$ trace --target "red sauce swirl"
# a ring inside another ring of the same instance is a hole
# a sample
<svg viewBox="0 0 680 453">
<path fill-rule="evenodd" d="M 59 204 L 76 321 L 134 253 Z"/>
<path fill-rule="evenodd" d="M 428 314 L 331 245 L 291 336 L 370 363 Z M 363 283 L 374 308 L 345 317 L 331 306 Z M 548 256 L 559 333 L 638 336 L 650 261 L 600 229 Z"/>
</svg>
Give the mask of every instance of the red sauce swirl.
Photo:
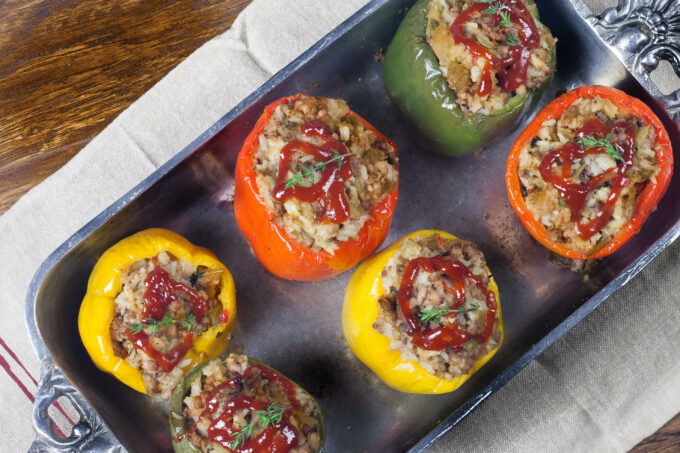
<svg viewBox="0 0 680 453">
<path fill-rule="evenodd" d="M 318 220 L 339 223 L 346 221 L 350 214 L 349 206 L 344 189 L 344 184 L 353 174 L 347 149 L 344 145 L 333 137 L 327 125 L 315 119 L 302 125 L 302 132 L 309 137 L 320 137 L 323 141 L 323 145 L 316 145 L 305 141 L 293 140 L 284 146 L 281 152 L 278 174 L 278 179 L 273 191 L 273 195 L 275 199 L 282 202 L 292 198 L 307 202 L 318 202 L 322 211 Z M 319 180 L 308 187 L 298 185 L 286 188 L 288 170 L 294 155 L 298 152 L 313 155 L 316 161 L 326 163 Z M 341 155 L 340 163 L 334 161 L 329 163 L 337 155 Z"/>
<path fill-rule="evenodd" d="M 289 380 L 285 378 L 271 368 L 261 364 L 255 364 L 245 370 L 243 374 L 244 378 L 250 377 L 254 371 L 258 371 L 260 375 L 261 375 L 283 388 L 292 407 L 297 410 L 301 407 L 296 397 L 296 390 L 294 384 Z"/>
<path fill-rule="evenodd" d="M 233 417 L 236 412 L 243 409 L 251 411 L 266 410 L 268 406 L 263 402 L 247 396 L 238 396 L 230 399 L 226 404 L 225 409 L 212 423 L 208 429 L 208 439 L 221 445 L 230 451 L 235 451 L 241 453 L 253 453 L 270 452 L 285 453 L 297 446 L 299 442 L 299 433 L 290 421 L 290 410 L 284 411 L 280 422 L 269 426 L 257 435 L 244 441 L 235 450 L 231 448 L 231 444 L 240 430 L 233 422 Z"/>
<path fill-rule="evenodd" d="M 624 138 L 612 144 L 619 152 L 622 159 L 617 161 L 617 166 L 593 177 L 584 184 L 574 182 L 571 175 L 573 161 L 588 155 L 606 153 L 605 148 L 598 146 L 588 149 L 582 148 L 573 141 L 547 154 L 538 168 L 543 179 L 554 186 L 558 193 L 565 201 L 571 212 L 577 234 L 582 238 L 587 240 L 606 226 L 612 216 L 615 205 L 623 188 L 631 183 L 625 172 L 633 165 L 634 147 L 634 132 L 632 126 L 626 121 L 621 121 L 609 126 L 604 126 L 602 122 L 595 118 L 591 118 L 575 133 L 575 141 L 587 135 L 591 135 L 597 139 L 603 138 L 616 129 L 625 131 Z M 596 216 L 584 223 L 580 215 L 588 195 L 608 180 L 611 187 L 609 197 L 597 210 Z M 561 161 L 561 170 L 558 174 L 554 172 L 552 165 Z"/>
<path fill-rule="evenodd" d="M 413 343 L 420 348 L 428 350 L 442 350 L 449 347 L 456 347 L 460 346 L 470 339 L 474 339 L 482 345 L 488 341 L 492 333 L 495 320 L 497 305 L 494 294 L 485 287 L 479 278 L 474 275 L 465 265 L 458 261 L 448 260 L 441 256 L 436 256 L 431 258 L 423 257 L 415 258 L 407 263 L 398 293 L 398 302 L 409 327 L 408 334 L 413 337 Z M 413 312 L 410 301 L 416 277 L 421 270 L 429 272 L 441 272 L 448 276 L 453 286 L 448 291 L 455 296 L 456 300 L 449 314 L 444 316 L 455 319 L 457 315 L 457 310 L 465 303 L 466 287 L 466 280 L 478 287 L 485 295 L 487 308 L 485 329 L 481 334 L 473 335 L 466 331 L 455 321 L 447 323 L 435 328 L 425 329 Z"/>
<path fill-rule="evenodd" d="M 158 321 L 162 319 L 166 312 L 168 305 L 177 300 L 177 293 L 182 293 L 191 304 L 191 313 L 198 319 L 202 318 L 206 314 L 208 307 L 208 300 L 202 297 L 192 288 L 180 282 L 171 279 L 167 271 L 156 265 L 154 268 L 147 276 L 144 283 L 146 287 L 144 295 L 144 305 L 141 318 L 146 319 L 152 318 Z"/>
<path fill-rule="evenodd" d="M 163 371 L 167 373 L 171 372 L 180 361 L 193 346 L 193 333 L 186 333 L 183 340 L 167 353 L 162 353 L 154 348 L 150 342 L 148 335 L 142 331 L 136 333 L 128 332 L 128 337 L 135 347 L 141 350 L 149 356 Z"/>
<path fill-rule="evenodd" d="M 292 408 L 296 410 L 300 408 L 300 404 L 295 395 L 295 387 L 292 382 L 282 376 L 272 369 L 261 364 L 255 364 L 244 371 L 243 376 L 226 381 L 212 389 L 205 400 L 205 408 L 200 417 L 216 413 L 222 405 L 223 411 L 213 420 L 208 429 L 208 439 L 213 442 L 218 443 L 228 450 L 240 453 L 258 453 L 265 452 L 286 453 L 297 446 L 299 442 L 299 433 L 290 421 L 291 408 L 284 409 L 280 422 L 269 426 L 261 431 L 258 435 L 245 439 L 236 449 L 232 449 L 232 443 L 242 429 L 233 423 L 234 413 L 244 409 L 251 412 L 267 410 L 268 405 L 262 401 L 248 396 L 240 395 L 232 396 L 223 403 L 224 399 L 219 397 L 224 390 L 238 393 L 242 387 L 242 380 L 255 373 L 259 373 L 263 377 L 282 387 L 287 396 Z M 177 439 L 181 440 L 195 431 L 195 424 L 188 432 Z M 257 420 L 258 415 L 252 414 L 251 423 Z"/>
<path fill-rule="evenodd" d="M 506 92 L 512 92 L 526 82 L 530 53 L 539 46 L 540 38 L 536 24 L 531 14 L 520 0 L 506 0 L 500 3 L 504 6 L 492 15 L 494 24 L 498 25 L 502 19 L 501 12 L 507 12 L 511 22 L 519 26 L 519 44 L 510 47 L 507 55 L 501 59 L 478 42 L 466 36 L 464 26 L 476 16 L 483 14 L 492 6 L 488 3 L 476 3 L 462 12 L 455 18 L 450 30 L 455 43 L 465 45 L 474 56 L 486 59 L 478 89 L 478 95 L 482 97 L 488 95 L 493 87 L 492 78 L 492 70 L 496 71 L 500 87 Z"/>
<path fill-rule="evenodd" d="M 144 282 L 146 289 L 144 293 L 144 303 L 142 314 L 142 320 L 152 319 L 159 321 L 165 316 L 168 306 L 178 299 L 178 294 L 182 294 L 191 305 L 191 313 L 198 320 L 204 317 L 208 308 L 208 300 L 202 297 L 192 288 L 180 282 L 171 279 L 167 271 L 155 264 L 154 269 L 148 274 Z M 154 348 L 149 339 L 148 335 L 143 331 L 136 333 L 127 331 L 128 337 L 135 347 L 143 351 L 166 373 L 171 372 L 191 348 L 193 344 L 193 336 L 192 332 L 187 332 L 182 341 L 175 346 L 172 350 L 166 353 L 162 353 Z"/>
</svg>

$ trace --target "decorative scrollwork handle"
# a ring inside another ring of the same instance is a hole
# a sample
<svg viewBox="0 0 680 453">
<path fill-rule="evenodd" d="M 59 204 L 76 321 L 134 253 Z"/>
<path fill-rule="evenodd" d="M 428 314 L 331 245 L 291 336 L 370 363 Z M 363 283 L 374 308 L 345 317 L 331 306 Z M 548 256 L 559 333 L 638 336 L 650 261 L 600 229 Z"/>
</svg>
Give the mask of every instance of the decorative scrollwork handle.
<svg viewBox="0 0 680 453">
<path fill-rule="evenodd" d="M 35 399 L 33 417 L 33 423 L 36 434 L 36 439 L 29 449 L 29 453 L 53 453 L 94 451 L 104 453 L 124 453 L 125 451 L 80 394 L 75 389 L 51 360 L 47 359 L 42 363 L 41 379 Z M 70 436 L 63 438 L 56 435 L 54 423 L 48 416 L 48 408 L 60 397 L 67 397 L 78 413 L 79 419 L 73 427 Z"/>
<path fill-rule="evenodd" d="M 650 78 L 650 73 L 656 68 L 661 60 L 667 60 L 672 66 L 677 76 L 680 77 L 680 0 L 619 0 L 617 7 L 606 9 L 599 17 L 590 15 L 586 19 L 600 35 L 618 54 L 619 58 L 653 96 L 664 102 L 669 113 L 676 121 L 680 121 L 680 89 L 669 95 L 663 95 Z"/>
</svg>

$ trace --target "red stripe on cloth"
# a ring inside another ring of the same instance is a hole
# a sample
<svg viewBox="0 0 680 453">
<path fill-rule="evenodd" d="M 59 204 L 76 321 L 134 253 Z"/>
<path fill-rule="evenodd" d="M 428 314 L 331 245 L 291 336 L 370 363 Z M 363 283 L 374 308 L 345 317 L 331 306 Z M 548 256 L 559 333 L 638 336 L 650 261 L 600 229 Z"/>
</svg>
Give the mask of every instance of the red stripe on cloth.
<svg viewBox="0 0 680 453">
<path fill-rule="evenodd" d="M 36 380 L 25 367 L 11 348 L 7 345 L 5 341 L 0 337 L 0 344 L 17 363 L 24 371 L 29 377 L 36 386 L 38 386 L 38 382 Z"/>
<path fill-rule="evenodd" d="M 0 366 L 2 366 L 11 379 L 15 382 L 32 403 L 35 401 L 34 395 L 29 391 L 23 383 L 14 373 L 11 369 L 9 364 L 4 357 L 0 354 Z"/>
<path fill-rule="evenodd" d="M 23 369 L 26 374 L 36 386 L 38 386 L 38 382 L 31 374 L 23 364 L 18 357 L 14 352 L 0 336 L 0 344 L 7 352 L 14 361 Z M 72 426 L 75 425 L 74 421 L 68 415 L 58 402 L 55 401 L 54 404 L 57 408 L 71 424 Z M 59 427 L 55 423 L 55 427 L 58 432 L 62 437 L 66 437 Z M 13 378 L 16 382 L 16 377 L 12 372 Z M 5 364 L 9 365 L 5 360 Z M 27 389 L 24 392 L 26 393 Z M 4 357 L 2 360 L 4 361 Z M 7 370 L 9 369 L 5 368 Z"/>
<path fill-rule="evenodd" d="M 33 394 L 29 391 L 20 379 L 15 375 L 6 359 L 0 354 L 0 366 L 5 370 L 8 375 L 19 387 L 31 402 L 31 403 L 35 403 L 35 398 Z M 55 430 L 61 437 L 67 437 L 55 422 L 54 424 Z"/>
</svg>

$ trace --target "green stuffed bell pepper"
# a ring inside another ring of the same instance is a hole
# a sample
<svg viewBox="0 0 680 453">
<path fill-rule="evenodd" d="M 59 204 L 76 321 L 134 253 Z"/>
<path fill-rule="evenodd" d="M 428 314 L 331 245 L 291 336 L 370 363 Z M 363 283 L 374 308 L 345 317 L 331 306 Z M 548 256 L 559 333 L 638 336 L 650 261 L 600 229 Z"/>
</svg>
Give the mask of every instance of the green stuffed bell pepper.
<svg viewBox="0 0 680 453">
<path fill-rule="evenodd" d="M 190 371 L 174 392 L 170 404 L 170 425 L 174 451 L 180 453 L 218 451 L 237 452 L 287 452 L 322 453 L 325 433 L 324 423 L 318 403 L 308 392 L 275 370 L 257 360 L 236 354 L 227 354 L 200 364 Z"/>
<path fill-rule="evenodd" d="M 552 78 L 556 63 L 556 40 L 539 20 L 536 6 L 532 0 L 490 0 L 477 2 L 470 0 L 418 0 L 408 12 L 389 47 L 384 60 L 383 79 L 387 92 L 423 138 L 427 146 L 445 155 L 460 156 L 482 147 L 503 129 L 521 121 L 522 112 L 530 109 L 538 100 Z"/>
</svg>

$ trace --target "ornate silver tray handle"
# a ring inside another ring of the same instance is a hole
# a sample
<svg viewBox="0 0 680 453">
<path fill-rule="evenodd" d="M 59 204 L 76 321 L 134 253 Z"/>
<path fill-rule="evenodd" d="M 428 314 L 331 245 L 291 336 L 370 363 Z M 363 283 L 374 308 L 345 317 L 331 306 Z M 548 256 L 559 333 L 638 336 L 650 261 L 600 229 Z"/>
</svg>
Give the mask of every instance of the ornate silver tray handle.
<svg viewBox="0 0 680 453">
<path fill-rule="evenodd" d="M 33 414 L 33 424 L 36 435 L 36 439 L 30 447 L 29 452 L 34 453 L 79 452 L 83 451 L 107 453 L 122 453 L 126 451 L 117 441 L 95 412 L 80 394 L 70 383 L 47 355 L 43 357 L 40 382 L 35 398 Z M 77 411 L 79 418 L 75 423 L 69 436 L 65 438 L 56 435 L 54 423 L 48 416 L 48 408 L 61 397 L 68 398 L 71 404 Z"/>
<path fill-rule="evenodd" d="M 613 50 L 617 56 L 648 92 L 665 104 L 669 113 L 676 121 L 680 121 L 680 89 L 669 95 L 663 95 L 650 78 L 650 73 L 657 68 L 660 60 L 668 60 L 680 78 L 680 0 L 619 0 L 618 7 L 605 10 L 600 16 L 595 16 L 581 0 L 570 0 L 574 7 Z M 54 364 L 37 330 L 33 314 L 28 314 L 28 328 L 39 357 L 43 362 L 40 384 L 36 396 L 33 417 L 36 439 L 30 448 L 29 452 L 126 452 L 96 413 Z M 48 416 L 48 407 L 60 397 L 67 397 L 80 415 L 68 438 L 57 437 L 54 423 Z"/>
<path fill-rule="evenodd" d="M 670 63 L 678 77 L 680 77 L 680 0 L 619 0 L 618 7 L 606 9 L 600 16 L 586 15 L 586 19 L 609 46 L 613 49 L 617 56 L 650 94 L 664 103 L 669 113 L 676 121 L 680 121 L 680 88 L 669 95 L 663 95 L 651 79 L 650 75 L 658 66 L 662 59 Z"/>
</svg>

